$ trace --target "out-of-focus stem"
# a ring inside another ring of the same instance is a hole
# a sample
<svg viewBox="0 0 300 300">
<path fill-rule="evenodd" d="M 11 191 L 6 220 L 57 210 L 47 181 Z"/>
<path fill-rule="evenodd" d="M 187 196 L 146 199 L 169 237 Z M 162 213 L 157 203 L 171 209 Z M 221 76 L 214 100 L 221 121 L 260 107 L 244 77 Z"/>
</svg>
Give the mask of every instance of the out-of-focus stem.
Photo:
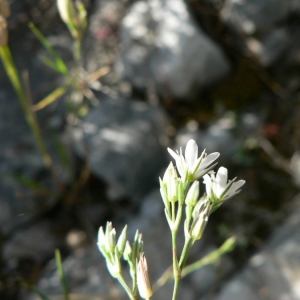
<svg viewBox="0 0 300 300">
<path fill-rule="evenodd" d="M 23 87 L 20 80 L 17 69 L 15 65 L 8 45 L 4 45 L 0 47 L 0 56 L 2 60 L 5 69 L 8 76 L 17 95 L 24 112 L 26 120 L 30 127 L 35 139 L 38 148 L 42 156 L 44 162 L 47 167 L 51 168 L 52 164 L 52 160 L 49 154 L 43 139 L 37 119 L 35 114 L 31 108 L 29 98 L 28 100 Z"/>
</svg>

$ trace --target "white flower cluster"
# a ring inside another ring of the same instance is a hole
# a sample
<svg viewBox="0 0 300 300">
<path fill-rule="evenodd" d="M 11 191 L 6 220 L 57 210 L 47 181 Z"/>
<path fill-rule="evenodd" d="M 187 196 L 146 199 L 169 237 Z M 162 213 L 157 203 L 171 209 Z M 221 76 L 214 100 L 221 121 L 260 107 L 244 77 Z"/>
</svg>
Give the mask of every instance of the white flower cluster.
<svg viewBox="0 0 300 300">
<path fill-rule="evenodd" d="M 160 177 L 160 190 L 165 208 L 165 213 L 167 221 L 171 230 L 172 237 L 173 261 L 173 276 L 175 281 L 173 299 L 176 299 L 178 284 L 182 272 L 192 247 L 195 241 L 201 239 L 207 224 L 210 214 L 221 205 L 224 201 L 238 193 L 245 182 L 244 180 L 236 181 L 236 178 L 228 182 L 228 170 L 221 166 L 216 174 L 212 170 L 216 165 L 215 161 L 221 155 L 217 152 L 206 155 L 205 149 L 198 158 L 198 146 L 194 140 L 189 140 L 186 147 L 184 156 L 181 149 L 178 153 L 168 148 L 170 155 L 175 159 L 176 167 L 171 162 L 166 170 L 162 179 Z M 137 290 L 143 299 L 149 300 L 153 293 L 148 272 L 148 265 L 143 250 L 143 244 L 142 235 L 137 231 L 132 244 L 127 240 L 127 226 L 125 226 L 121 234 L 117 240 L 116 235 L 116 231 L 110 222 L 108 222 L 105 229 L 100 226 L 98 237 L 98 246 L 100 251 L 106 259 L 107 266 L 110 273 L 113 277 L 117 278 L 127 293 L 130 299 L 137 299 Z M 184 213 L 185 206 L 185 217 L 184 224 L 185 242 L 180 257 L 177 254 L 176 242 L 178 233 Z M 129 287 L 123 276 L 121 259 L 127 261 L 132 282 L 132 288 Z M 198 180 L 203 177 L 206 188 L 206 193 L 199 199 L 200 189 Z"/>
<path fill-rule="evenodd" d="M 216 160 L 221 154 L 217 152 L 206 155 L 205 149 L 198 158 L 198 147 L 195 141 L 191 139 L 187 144 L 183 156 L 182 150 L 175 152 L 168 148 L 170 155 L 175 159 L 177 171 L 171 162 L 165 173 L 162 180 L 160 178 L 161 193 L 165 206 L 166 217 L 171 230 L 177 230 L 180 223 L 182 212 L 182 207 L 185 202 L 186 208 L 185 235 L 191 237 L 196 240 L 201 238 L 210 214 L 215 210 L 226 200 L 238 193 L 245 182 L 244 180 L 236 181 L 236 178 L 228 182 L 228 170 L 224 167 L 220 167 L 216 174 L 212 170 L 216 165 Z M 203 177 L 206 188 L 206 193 L 203 197 L 199 199 L 199 179 Z M 178 201 L 177 213 L 173 214 L 174 208 L 174 203 Z"/>
<path fill-rule="evenodd" d="M 245 180 L 240 180 L 235 182 L 236 178 L 228 182 L 228 170 L 224 167 L 220 167 L 216 175 L 214 171 L 210 171 L 216 166 L 215 160 L 219 157 L 220 153 L 216 152 L 206 155 L 205 149 L 198 158 L 198 147 L 195 141 L 191 139 L 188 142 L 185 151 L 185 156 L 183 156 L 182 151 L 176 153 L 168 147 L 169 154 L 175 159 L 177 169 L 183 181 L 186 177 L 191 182 L 203 177 L 206 187 L 207 199 L 213 203 L 224 201 L 238 193 L 245 182 Z M 192 185 L 193 189 L 195 189 L 195 185 Z"/>
</svg>

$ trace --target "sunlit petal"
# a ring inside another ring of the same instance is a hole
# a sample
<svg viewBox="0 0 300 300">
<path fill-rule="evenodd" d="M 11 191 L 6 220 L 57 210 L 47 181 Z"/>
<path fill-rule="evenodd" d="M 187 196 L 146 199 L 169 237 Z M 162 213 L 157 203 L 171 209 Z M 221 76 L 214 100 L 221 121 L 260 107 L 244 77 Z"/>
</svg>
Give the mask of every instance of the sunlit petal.
<svg viewBox="0 0 300 300">
<path fill-rule="evenodd" d="M 208 155 L 202 160 L 201 164 L 201 168 L 204 169 L 213 163 L 220 155 L 221 154 L 217 152 L 213 152 L 215 153 L 212 153 Z"/>
<path fill-rule="evenodd" d="M 195 162 L 196 162 L 198 155 L 198 147 L 196 143 L 193 139 L 192 139 L 188 141 L 185 151 L 185 159 L 190 171 L 193 167 Z"/>
</svg>

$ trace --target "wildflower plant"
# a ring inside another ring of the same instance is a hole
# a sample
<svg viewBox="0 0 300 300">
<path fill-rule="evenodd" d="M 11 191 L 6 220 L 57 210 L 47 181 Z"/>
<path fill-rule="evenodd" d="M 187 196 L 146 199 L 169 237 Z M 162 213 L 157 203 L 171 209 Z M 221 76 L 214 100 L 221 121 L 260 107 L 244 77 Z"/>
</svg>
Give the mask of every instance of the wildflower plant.
<svg viewBox="0 0 300 300">
<path fill-rule="evenodd" d="M 193 264 L 186 266 L 186 262 L 194 243 L 202 238 L 210 216 L 225 201 L 239 192 L 245 181 L 233 179 L 228 181 L 228 172 L 226 168 L 220 167 L 216 175 L 212 169 L 217 165 L 216 160 L 220 154 L 216 152 L 206 155 L 205 149 L 198 158 L 198 146 L 194 140 L 189 140 L 186 146 L 184 156 L 181 149 L 178 153 L 168 148 L 168 152 L 175 160 L 176 168 L 171 161 L 160 181 L 160 191 L 164 206 L 164 211 L 172 236 L 172 277 L 167 273 L 160 278 L 155 286 L 160 287 L 168 280 L 173 277 L 174 283 L 172 300 L 177 299 L 179 283 L 181 278 L 207 264 L 215 261 L 223 254 L 233 249 L 234 239 L 229 239 L 218 249 Z M 132 247 L 126 239 L 126 225 L 116 243 L 116 233 L 111 223 L 107 223 L 105 234 L 103 227 L 99 228 L 98 244 L 100 251 L 105 257 L 110 274 L 118 279 L 131 299 L 138 299 L 137 289 L 141 298 L 148 299 L 152 296 L 153 290 L 149 279 L 147 262 L 143 249 L 141 234 L 137 232 Z M 122 269 L 120 261 L 121 257 L 128 262 L 132 281 L 132 289 L 126 284 L 122 274 Z M 184 244 L 180 254 L 178 250 L 177 236 L 182 223 L 184 227 Z M 200 198 L 199 180 L 203 177 L 207 192 Z"/>
</svg>

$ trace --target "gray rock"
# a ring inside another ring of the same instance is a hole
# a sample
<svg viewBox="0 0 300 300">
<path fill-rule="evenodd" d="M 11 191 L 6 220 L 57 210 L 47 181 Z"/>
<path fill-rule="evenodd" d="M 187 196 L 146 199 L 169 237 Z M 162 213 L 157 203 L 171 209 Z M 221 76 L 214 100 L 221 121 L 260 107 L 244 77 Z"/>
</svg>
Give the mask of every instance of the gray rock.
<svg viewBox="0 0 300 300">
<path fill-rule="evenodd" d="M 223 21 L 233 27 L 237 32 L 242 33 L 241 39 L 243 40 L 248 51 L 264 66 L 271 66 L 291 48 L 295 48 L 294 41 L 298 39 L 293 37 L 294 30 L 287 28 L 285 22 L 291 14 L 300 14 L 300 0 L 267 0 L 263 1 L 255 0 L 236 1 L 232 0 L 226 0 L 220 14 Z"/>
<path fill-rule="evenodd" d="M 180 98 L 191 96 L 202 88 L 212 84 L 226 75 L 230 68 L 229 63 L 219 46 L 208 37 L 197 26 L 189 12 L 183 0 L 170 0 L 164 1 L 152 0 L 150 1 L 139 1 L 133 4 L 124 19 L 120 31 L 120 52 L 116 64 L 116 70 L 120 75 L 128 80 L 136 87 L 142 89 L 148 88 L 154 86 L 157 92 L 167 95 L 171 95 Z"/>
<path fill-rule="evenodd" d="M 104 65 L 110 64 L 109 59 L 110 61 L 115 52 L 117 43 L 116 30 L 119 26 L 121 20 L 123 16 L 125 8 L 125 3 L 121 0 L 105 0 L 94 2 L 89 19 L 89 25 L 84 39 L 83 48 L 83 52 L 85 64 L 85 68 L 89 74 L 96 71 Z"/>
<path fill-rule="evenodd" d="M 20 230 L 10 239 L 2 246 L 2 256 L 7 265 L 13 267 L 19 259 L 29 258 L 40 264 L 44 263 L 46 259 L 54 255 L 54 252 L 56 248 L 61 246 L 65 243 L 63 237 L 58 234 L 57 229 L 53 223 L 48 221 L 41 221 L 32 226 L 27 229 Z"/>
<path fill-rule="evenodd" d="M 237 31 L 242 32 L 249 35 L 254 33 L 260 30 L 266 31 L 271 29 L 279 22 L 287 18 L 290 14 L 295 12 L 299 13 L 300 0 L 266 0 L 262 1 L 258 0 L 245 0 L 241 1 L 231 0 L 226 0 L 224 5 L 221 11 L 221 16 L 223 20 L 233 26 Z"/>
<path fill-rule="evenodd" d="M 246 38 L 246 44 L 251 53 L 256 57 L 263 66 L 269 66 L 276 62 L 286 50 L 290 47 L 293 42 L 291 39 L 291 35 L 288 29 L 284 27 L 280 27 L 274 29 L 269 33 L 263 36 L 258 39 L 253 37 Z"/>
<path fill-rule="evenodd" d="M 0 88 L 0 138 L 1 142 L 0 155 L 0 174 L 1 178 L 0 187 L 0 227 L 3 233 L 7 234 L 12 231 L 15 227 L 24 223 L 48 209 L 57 201 L 55 195 L 48 192 L 54 187 L 50 174 L 47 172 L 40 155 L 36 148 L 32 133 L 26 123 L 24 114 L 18 101 L 8 82 L 5 77 L 0 76 L 1 83 L 3 83 Z M 40 188 L 32 188 L 20 183 L 26 181 L 34 183 Z"/>
<path fill-rule="evenodd" d="M 118 297 L 122 296 L 125 299 L 124 293 L 117 281 L 110 277 L 106 267 L 105 261 L 98 249 L 96 243 L 88 248 L 81 248 L 77 250 L 70 256 L 63 261 L 63 266 L 66 278 L 68 289 L 71 294 L 76 294 L 76 298 L 82 295 L 83 299 L 98 299 L 102 295 L 109 295 L 109 297 Z M 64 294 L 61 288 L 60 280 L 57 271 L 55 261 L 49 262 L 44 271 L 42 276 L 37 284 L 37 286 L 41 292 L 48 296 L 52 296 L 51 299 L 57 299 L 53 297 Z M 31 293 L 29 295 L 24 293 L 23 300 L 37 300 L 41 298 L 38 295 Z"/>
<path fill-rule="evenodd" d="M 92 172 L 107 182 L 109 186 L 109 196 L 113 199 L 120 197 L 129 197 L 137 201 L 150 190 L 157 181 L 160 169 L 166 164 L 166 119 L 162 110 L 158 107 L 154 107 L 142 102 L 119 100 L 115 100 L 108 98 L 101 101 L 99 107 L 91 111 L 83 123 L 74 131 L 74 135 L 77 145 L 77 151 L 80 156 L 89 160 L 90 165 Z"/>
<path fill-rule="evenodd" d="M 252 300 L 260 299 L 289 300 L 295 300 L 300 298 L 299 280 L 300 276 L 300 235 L 299 231 L 300 221 L 300 213 L 299 206 L 300 198 L 298 195 L 294 202 L 295 208 L 284 224 L 275 230 L 266 246 L 259 252 L 251 258 L 247 266 L 223 287 L 220 293 L 215 299 L 220 300 L 231 300 L 240 299 L 243 294 L 243 299 Z"/>
</svg>

